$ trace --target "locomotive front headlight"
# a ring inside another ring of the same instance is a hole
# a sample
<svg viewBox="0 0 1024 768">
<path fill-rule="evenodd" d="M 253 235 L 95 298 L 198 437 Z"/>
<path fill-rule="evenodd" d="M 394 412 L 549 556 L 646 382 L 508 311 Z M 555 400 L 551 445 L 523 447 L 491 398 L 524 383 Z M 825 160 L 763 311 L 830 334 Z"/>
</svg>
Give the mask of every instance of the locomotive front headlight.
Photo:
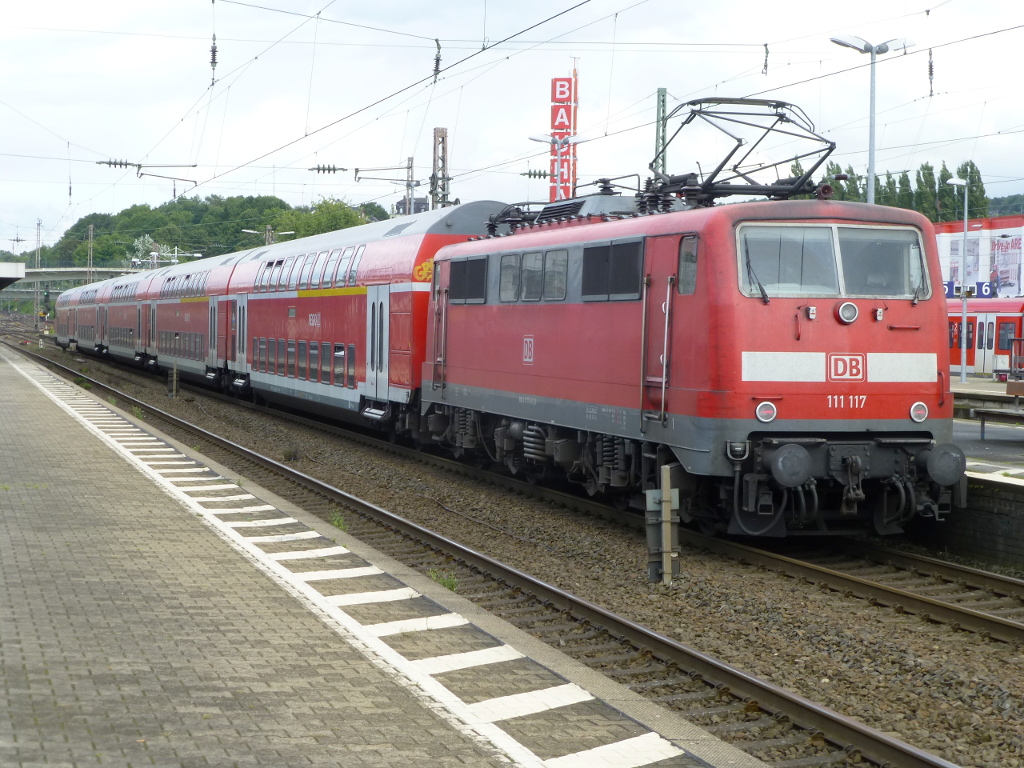
<svg viewBox="0 0 1024 768">
<path fill-rule="evenodd" d="M 928 406 L 922 402 L 916 402 L 911 407 L 910 412 L 910 416 L 913 421 L 917 423 L 923 422 L 928 416 Z"/>
<path fill-rule="evenodd" d="M 770 423 L 777 417 L 777 408 L 771 401 L 764 401 L 757 405 L 755 411 L 756 418 L 763 423 Z"/>
<path fill-rule="evenodd" d="M 837 320 L 844 324 L 850 324 L 857 320 L 859 313 L 857 306 L 851 302 L 844 302 L 836 306 L 835 313 Z"/>
</svg>

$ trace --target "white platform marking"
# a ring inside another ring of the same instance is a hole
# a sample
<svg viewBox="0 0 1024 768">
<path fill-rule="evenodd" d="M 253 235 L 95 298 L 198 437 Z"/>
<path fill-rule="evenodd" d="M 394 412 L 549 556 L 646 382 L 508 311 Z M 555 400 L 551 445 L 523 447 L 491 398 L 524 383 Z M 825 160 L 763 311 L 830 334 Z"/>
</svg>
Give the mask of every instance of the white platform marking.
<svg viewBox="0 0 1024 768">
<path fill-rule="evenodd" d="M 334 579 L 352 578 L 383 574 L 383 571 L 375 566 L 367 566 L 363 567 L 353 567 L 342 569 L 336 569 L 304 572 L 294 574 L 295 578 L 308 583 L 314 581 Z"/>
<path fill-rule="evenodd" d="M 419 671 L 432 676 L 437 674 L 523 658 L 523 654 L 508 645 L 500 645 L 495 647 L 478 650 L 417 660 L 411 662 Z"/>
<path fill-rule="evenodd" d="M 249 512 L 276 511 L 276 507 L 264 504 L 252 506 L 227 509 L 210 510 L 206 509 L 204 511 L 214 515 L 225 514 L 231 514 Z M 192 490 L 192 488 L 182 488 L 179 490 Z"/>
<path fill-rule="evenodd" d="M 217 496 L 201 497 L 191 497 L 193 501 L 200 502 L 214 502 L 242 500 L 256 498 L 250 494 L 237 494 L 235 495 L 215 497 Z M 193 491 L 202 490 L 219 490 L 221 486 L 204 486 L 197 488 L 188 488 L 183 490 Z"/>
<path fill-rule="evenodd" d="M 320 537 L 320 534 L 315 531 L 310 530 L 301 532 L 273 535 L 250 537 L 244 537 L 247 542 L 254 543 L 276 543 L 294 541 Z"/>
<path fill-rule="evenodd" d="M 279 518 L 273 518 L 249 521 L 224 521 L 223 524 L 228 527 L 236 529 L 241 528 L 248 528 L 269 527 L 281 525 L 297 523 L 297 519 L 290 517 L 283 517 Z"/>
<path fill-rule="evenodd" d="M 467 619 L 456 613 L 446 613 L 433 616 L 388 622 L 365 626 L 366 631 L 377 637 L 383 637 L 410 632 L 416 632 L 448 628 L 465 625 L 469 623 Z"/>
<path fill-rule="evenodd" d="M 337 607 L 352 606 L 412 599 L 418 597 L 419 593 L 409 587 L 395 588 L 397 589 L 328 596 L 324 596 L 325 601 L 331 605 Z"/>
<path fill-rule="evenodd" d="M 605 765 L 609 768 L 635 768 L 654 762 L 679 756 L 686 753 L 655 733 L 650 733 L 584 751 L 544 761 L 545 768 L 594 768 Z"/>
<path fill-rule="evenodd" d="M 292 560 L 313 559 L 326 557 L 337 555 L 349 554 L 350 550 L 342 546 L 331 547 L 289 552 L 265 553 L 265 556 L 272 560 L 279 562 Z"/>
<path fill-rule="evenodd" d="M 539 713 L 561 707 L 592 700 L 594 697 L 588 691 L 572 683 L 544 689 L 500 697 L 475 703 L 469 704 L 470 709 L 480 718 L 481 722 L 495 722 Z"/>
</svg>

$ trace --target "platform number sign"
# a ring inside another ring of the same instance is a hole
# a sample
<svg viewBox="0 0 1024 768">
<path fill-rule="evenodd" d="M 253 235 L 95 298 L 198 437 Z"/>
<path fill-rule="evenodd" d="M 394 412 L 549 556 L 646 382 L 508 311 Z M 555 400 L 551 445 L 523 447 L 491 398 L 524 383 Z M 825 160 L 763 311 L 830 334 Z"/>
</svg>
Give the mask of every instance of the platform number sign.
<svg viewBox="0 0 1024 768">
<path fill-rule="evenodd" d="M 523 343 L 523 361 L 524 365 L 532 365 L 534 360 L 534 336 L 524 336 Z"/>
</svg>

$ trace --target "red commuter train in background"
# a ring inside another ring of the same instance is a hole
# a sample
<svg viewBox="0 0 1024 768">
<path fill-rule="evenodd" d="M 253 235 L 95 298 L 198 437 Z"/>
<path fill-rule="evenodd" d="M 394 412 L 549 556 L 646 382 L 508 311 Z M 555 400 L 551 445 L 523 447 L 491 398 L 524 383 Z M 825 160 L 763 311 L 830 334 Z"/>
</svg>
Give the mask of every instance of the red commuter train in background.
<svg viewBox="0 0 1024 768">
<path fill-rule="evenodd" d="M 623 196 L 610 190 L 549 205 L 534 217 L 494 201 L 472 203 L 127 276 L 67 291 L 57 301 L 58 344 L 201 379 L 240 394 L 364 423 L 534 478 L 556 473 L 588 490 L 643 509 L 644 491 L 658 486 L 662 466 L 669 466 L 684 520 L 733 534 L 771 536 L 869 529 L 895 534 L 916 516 L 942 519 L 965 472 L 965 454 L 953 443 L 946 305 L 932 226 L 922 215 L 902 209 L 816 199 L 708 205 L 709 181 L 667 176 L 666 194 Z M 765 192 L 806 191 L 811 171 Z"/>
</svg>

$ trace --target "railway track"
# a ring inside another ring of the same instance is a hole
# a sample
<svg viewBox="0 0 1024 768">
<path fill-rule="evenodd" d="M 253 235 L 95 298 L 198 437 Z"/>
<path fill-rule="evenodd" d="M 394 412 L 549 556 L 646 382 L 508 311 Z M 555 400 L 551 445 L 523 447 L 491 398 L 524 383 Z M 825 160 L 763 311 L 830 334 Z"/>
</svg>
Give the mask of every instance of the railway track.
<svg viewBox="0 0 1024 768">
<path fill-rule="evenodd" d="M 460 594 L 655 702 L 672 709 L 734 745 L 777 766 L 831 766 L 863 763 L 917 767 L 953 765 L 942 759 L 641 626 L 346 493 L 185 422 L 66 367 L 65 375 L 88 382 L 94 390 L 107 390 L 123 405 L 144 409 L 147 421 L 299 506 L 328 520 L 340 508 L 357 513 L 346 517 L 348 532 L 421 572 L 448 570 L 458 579 Z"/>
</svg>

